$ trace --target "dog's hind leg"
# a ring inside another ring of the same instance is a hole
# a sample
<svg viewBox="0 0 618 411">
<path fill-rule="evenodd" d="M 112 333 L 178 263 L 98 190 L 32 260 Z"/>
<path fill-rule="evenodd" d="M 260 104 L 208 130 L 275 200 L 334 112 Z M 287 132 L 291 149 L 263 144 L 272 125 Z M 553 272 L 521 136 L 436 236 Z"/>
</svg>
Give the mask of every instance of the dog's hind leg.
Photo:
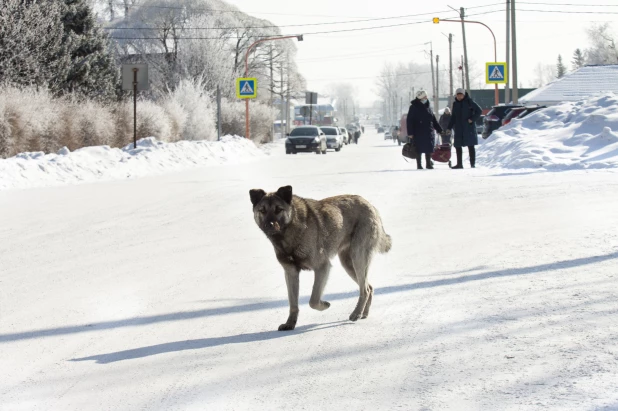
<svg viewBox="0 0 618 411">
<path fill-rule="evenodd" d="M 339 257 L 342 265 L 345 270 L 352 279 L 358 284 L 356 273 L 354 269 L 349 249 L 346 249 L 339 252 Z M 363 311 L 361 318 L 363 319 L 367 318 L 372 301 L 373 291 L 373 287 L 368 283 L 369 295 Z"/>
<path fill-rule="evenodd" d="M 323 291 L 327 282 L 331 266 L 330 262 L 328 260 L 324 265 L 316 269 L 315 270 L 315 277 L 312 292 L 309 303 L 310 307 L 319 311 L 324 311 L 330 307 L 330 303 L 322 300 Z"/>
<path fill-rule="evenodd" d="M 351 257 L 360 293 L 358 302 L 354 310 L 350 316 L 350 321 L 356 321 L 360 318 L 366 318 L 368 314 L 371 303 L 373 291 L 373 287 L 368 282 L 368 270 L 371 258 L 371 254 L 364 251 L 358 251 L 352 253 Z"/>
<path fill-rule="evenodd" d="M 299 271 L 296 267 L 290 266 L 284 267 L 286 284 L 288 293 L 289 307 L 289 316 L 286 323 L 280 325 L 278 329 L 280 331 L 285 331 L 294 330 L 298 318 L 299 310 Z"/>
</svg>

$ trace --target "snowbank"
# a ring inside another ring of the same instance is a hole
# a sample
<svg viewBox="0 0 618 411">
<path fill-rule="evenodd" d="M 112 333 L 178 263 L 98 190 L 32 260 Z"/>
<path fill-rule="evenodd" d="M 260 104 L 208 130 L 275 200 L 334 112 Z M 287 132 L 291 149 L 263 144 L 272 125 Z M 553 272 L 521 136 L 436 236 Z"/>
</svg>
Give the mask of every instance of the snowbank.
<svg viewBox="0 0 618 411">
<path fill-rule="evenodd" d="M 477 158 L 480 165 L 491 167 L 499 167 L 519 169 L 524 168 L 542 168 L 550 170 L 557 170 L 603 168 L 618 168 L 618 96 L 614 94 L 607 94 L 602 96 L 576 102 L 566 103 L 540 110 L 520 120 L 513 120 L 509 125 L 493 133 L 479 148 Z"/>
<path fill-rule="evenodd" d="M 131 144 L 121 149 L 104 146 L 85 147 L 71 152 L 65 147 L 56 154 L 45 154 L 41 152 L 28 152 L 0 161 L 0 189 L 51 186 L 84 182 L 131 178 L 140 177 L 170 171 L 177 171 L 189 168 L 216 164 L 245 162 L 272 154 L 274 150 L 273 144 L 258 148 L 252 141 L 236 136 L 224 136 L 220 142 L 200 141 L 182 141 L 175 143 L 161 142 L 152 137 L 138 140 L 136 149 Z"/>
</svg>

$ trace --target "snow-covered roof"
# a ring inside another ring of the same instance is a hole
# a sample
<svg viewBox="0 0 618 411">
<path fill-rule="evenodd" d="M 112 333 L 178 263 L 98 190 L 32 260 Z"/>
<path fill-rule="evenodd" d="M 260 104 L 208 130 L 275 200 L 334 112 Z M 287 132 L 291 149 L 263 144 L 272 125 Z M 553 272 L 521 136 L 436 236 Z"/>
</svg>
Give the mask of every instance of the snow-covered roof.
<svg viewBox="0 0 618 411">
<path fill-rule="evenodd" d="M 542 104 L 551 105 L 563 102 L 577 101 L 582 99 L 609 92 L 618 93 L 618 65 L 602 65 L 598 66 L 585 66 L 567 75 L 531 92 L 518 100 L 522 103 L 531 104 Z"/>
</svg>

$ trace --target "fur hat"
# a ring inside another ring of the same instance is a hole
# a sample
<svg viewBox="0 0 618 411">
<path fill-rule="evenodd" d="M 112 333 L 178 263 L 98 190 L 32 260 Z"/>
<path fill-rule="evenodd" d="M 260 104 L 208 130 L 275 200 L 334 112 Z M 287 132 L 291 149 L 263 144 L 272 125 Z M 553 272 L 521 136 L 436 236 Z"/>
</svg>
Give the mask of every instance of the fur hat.
<svg viewBox="0 0 618 411">
<path fill-rule="evenodd" d="M 421 99 L 427 98 L 427 93 L 423 90 L 419 90 L 416 94 L 416 98 L 420 100 Z"/>
<path fill-rule="evenodd" d="M 464 94 L 465 96 L 465 90 L 462 88 L 457 88 L 456 90 L 456 94 Z"/>
</svg>

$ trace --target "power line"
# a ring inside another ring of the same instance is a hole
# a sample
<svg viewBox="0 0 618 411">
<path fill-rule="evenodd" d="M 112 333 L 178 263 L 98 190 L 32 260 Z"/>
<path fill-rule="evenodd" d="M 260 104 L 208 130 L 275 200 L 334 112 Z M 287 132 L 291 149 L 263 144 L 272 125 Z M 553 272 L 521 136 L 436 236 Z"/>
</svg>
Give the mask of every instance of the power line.
<svg viewBox="0 0 618 411">
<path fill-rule="evenodd" d="M 585 7 L 618 7 L 618 5 L 614 4 L 610 5 L 610 4 L 601 5 L 597 4 L 585 4 L 563 3 L 552 3 L 538 2 L 534 2 L 518 1 L 518 4 L 539 5 L 562 6 Z"/>
<path fill-rule="evenodd" d="M 517 9 L 518 12 L 531 12 L 548 13 L 569 14 L 618 14 L 618 12 L 600 11 L 568 11 L 546 10 L 537 10 L 521 9 Z"/>
<path fill-rule="evenodd" d="M 433 12 L 416 14 L 397 16 L 378 18 L 373 18 L 361 20 L 353 20 L 333 22 L 313 23 L 289 25 L 254 26 L 223 27 L 183 28 L 183 29 L 188 30 L 225 30 L 248 29 L 280 28 L 317 26 L 343 24 L 349 24 L 366 22 L 408 18 L 439 14 L 440 13 L 444 13 L 447 11 L 442 11 L 438 12 Z M 106 27 L 105 30 L 151 30 L 154 28 L 144 27 L 138 27 L 134 28 L 128 27 Z"/>
<path fill-rule="evenodd" d="M 428 20 L 419 21 L 379 26 L 359 28 L 337 30 L 317 32 L 313 32 L 303 33 L 303 35 L 308 35 L 331 34 L 349 32 L 354 32 L 379 29 L 399 27 L 421 24 L 432 23 Z M 161 40 L 161 37 L 110 37 L 119 40 Z M 220 37 L 178 37 L 173 40 L 220 40 Z M 502 12 L 500 9 L 495 11 L 491 11 L 469 15 L 471 16 L 488 14 Z M 229 39 L 241 39 L 245 37 L 233 36 Z M 423 13 L 423 15 L 435 15 L 438 13 Z M 270 36 L 251 36 L 257 38 L 265 38 Z M 272 26 L 276 28 L 281 26 Z"/>
</svg>

